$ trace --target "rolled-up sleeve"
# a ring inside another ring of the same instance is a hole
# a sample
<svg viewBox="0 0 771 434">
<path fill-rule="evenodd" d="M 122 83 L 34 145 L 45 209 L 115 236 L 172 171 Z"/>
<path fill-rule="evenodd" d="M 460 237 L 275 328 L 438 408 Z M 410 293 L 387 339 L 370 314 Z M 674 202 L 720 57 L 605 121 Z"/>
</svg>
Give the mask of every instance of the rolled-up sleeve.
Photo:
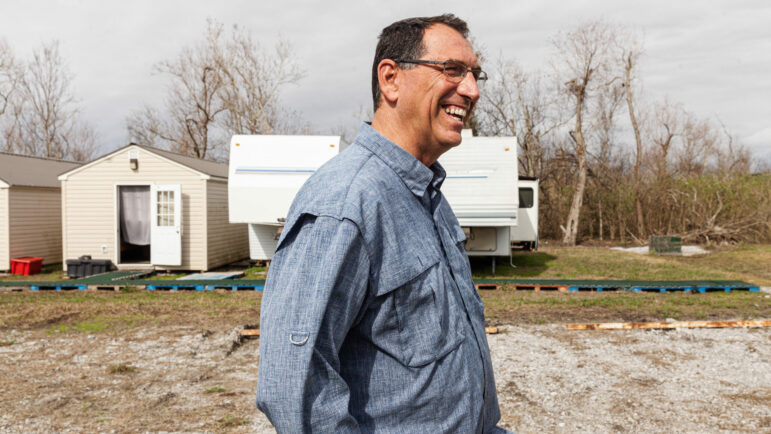
<svg viewBox="0 0 771 434">
<path fill-rule="evenodd" d="M 257 398 L 257 407 L 264 412 L 279 432 L 339 432 L 358 431 L 357 421 L 349 414 L 349 387 L 340 375 L 339 351 L 347 334 L 359 314 L 367 294 L 369 270 L 369 259 L 359 228 L 351 220 L 305 214 L 290 227 L 284 227 L 285 234 L 272 261 L 261 304 L 261 335 Z"/>
</svg>

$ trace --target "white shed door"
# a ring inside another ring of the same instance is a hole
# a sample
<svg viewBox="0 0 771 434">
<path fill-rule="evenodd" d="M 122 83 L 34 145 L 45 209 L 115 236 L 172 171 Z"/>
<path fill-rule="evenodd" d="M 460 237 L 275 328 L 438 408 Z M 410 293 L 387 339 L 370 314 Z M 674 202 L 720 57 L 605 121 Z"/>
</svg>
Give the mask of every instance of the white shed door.
<svg viewBox="0 0 771 434">
<path fill-rule="evenodd" d="M 151 185 L 151 263 L 155 265 L 181 265 L 181 185 Z"/>
</svg>

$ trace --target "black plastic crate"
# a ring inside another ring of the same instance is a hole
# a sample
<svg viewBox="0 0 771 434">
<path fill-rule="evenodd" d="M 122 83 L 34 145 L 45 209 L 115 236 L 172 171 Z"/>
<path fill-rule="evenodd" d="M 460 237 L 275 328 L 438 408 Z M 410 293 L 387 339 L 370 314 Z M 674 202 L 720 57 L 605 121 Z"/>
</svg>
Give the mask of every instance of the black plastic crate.
<svg viewBox="0 0 771 434">
<path fill-rule="evenodd" d="M 112 270 L 112 264 L 110 260 L 104 259 L 93 259 L 89 256 L 83 256 L 75 260 L 66 260 L 67 272 L 68 277 L 73 278 L 85 277 L 88 276 L 105 273 Z"/>
</svg>

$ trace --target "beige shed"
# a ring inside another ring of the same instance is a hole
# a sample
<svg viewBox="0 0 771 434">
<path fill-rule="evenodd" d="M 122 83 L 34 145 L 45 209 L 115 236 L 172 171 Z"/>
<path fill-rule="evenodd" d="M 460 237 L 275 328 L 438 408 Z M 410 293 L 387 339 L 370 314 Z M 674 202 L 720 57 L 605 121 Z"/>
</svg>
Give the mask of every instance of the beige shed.
<svg viewBox="0 0 771 434">
<path fill-rule="evenodd" d="M 45 264 L 62 262 L 61 192 L 57 175 L 82 165 L 79 163 L 3 153 L 0 153 L 0 270 L 5 271 L 11 269 L 11 259 L 19 257 L 42 257 Z"/>
<path fill-rule="evenodd" d="M 109 259 L 121 269 L 151 269 L 208 270 L 249 256 L 247 224 L 230 224 L 228 217 L 228 166 L 142 145 L 131 144 L 59 176 L 62 192 L 63 255 L 65 259 L 76 259 L 83 255 L 90 255 L 92 259 Z"/>
</svg>

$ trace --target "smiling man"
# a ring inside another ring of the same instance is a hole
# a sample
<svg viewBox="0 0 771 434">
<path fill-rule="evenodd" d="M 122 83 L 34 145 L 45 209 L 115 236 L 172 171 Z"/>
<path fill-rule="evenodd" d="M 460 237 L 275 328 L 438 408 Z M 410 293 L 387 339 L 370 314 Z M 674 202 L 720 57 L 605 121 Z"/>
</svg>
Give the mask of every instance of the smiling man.
<svg viewBox="0 0 771 434">
<path fill-rule="evenodd" d="M 463 125 L 479 97 L 479 86 L 486 78 L 467 39 L 467 23 L 452 15 L 401 20 L 385 28 L 380 35 L 372 71 L 375 114 L 372 124 L 363 123 L 352 146 L 317 171 L 302 188 L 291 207 L 267 280 L 261 306 L 261 338 L 257 404 L 280 432 L 438 432 L 471 433 L 504 432 L 496 426 L 500 416 L 488 346 L 484 330 L 484 308 L 472 282 L 468 259 L 463 248 L 464 234 L 440 189 L 446 173 L 436 161 L 441 154 L 460 144 Z"/>
</svg>

